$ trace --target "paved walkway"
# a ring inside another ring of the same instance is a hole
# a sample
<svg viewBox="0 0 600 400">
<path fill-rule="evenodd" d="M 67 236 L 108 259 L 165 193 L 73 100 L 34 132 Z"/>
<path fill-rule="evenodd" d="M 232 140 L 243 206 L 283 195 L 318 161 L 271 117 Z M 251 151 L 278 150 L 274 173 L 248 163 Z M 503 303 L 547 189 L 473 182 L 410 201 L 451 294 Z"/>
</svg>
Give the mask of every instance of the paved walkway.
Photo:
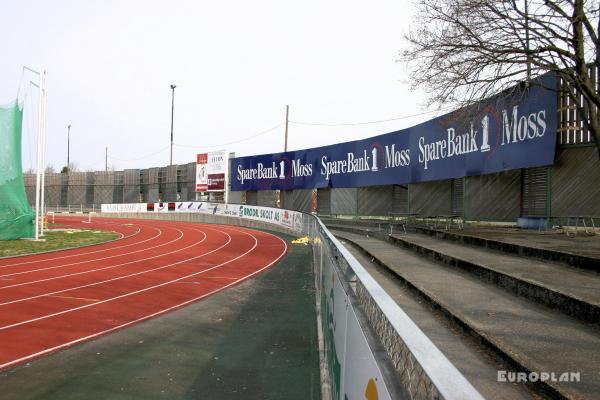
<svg viewBox="0 0 600 400">
<path fill-rule="evenodd" d="M 596 259 L 600 262 L 600 228 L 596 229 L 597 235 L 588 235 L 581 231 L 576 236 L 568 236 L 563 232 L 555 230 L 542 231 L 527 229 L 504 227 L 492 227 L 471 225 L 462 230 L 453 229 L 448 232 L 504 242 L 516 245 L 580 255 Z"/>
<path fill-rule="evenodd" d="M 50 399 L 109 399 L 113 400 L 152 399 L 320 399 L 320 388 L 314 288 L 310 247 L 293 245 L 291 251 L 281 263 L 255 278 L 201 301 L 166 315 L 35 361 L 0 374 L 1 399 L 5 400 Z"/>
</svg>

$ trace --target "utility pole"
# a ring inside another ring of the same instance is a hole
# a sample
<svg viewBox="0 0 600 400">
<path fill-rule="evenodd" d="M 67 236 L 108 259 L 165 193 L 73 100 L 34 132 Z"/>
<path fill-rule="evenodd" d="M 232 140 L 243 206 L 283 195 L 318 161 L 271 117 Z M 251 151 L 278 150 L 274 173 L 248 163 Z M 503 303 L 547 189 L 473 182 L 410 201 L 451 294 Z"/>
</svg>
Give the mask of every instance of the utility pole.
<svg viewBox="0 0 600 400">
<path fill-rule="evenodd" d="M 176 87 L 176 85 L 170 85 L 170 86 L 172 90 L 172 106 L 171 125 L 171 136 L 170 155 L 170 166 L 172 166 L 173 162 L 173 126 L 174 106 L 174 91 Z"/>
<path fill-rule="evenodd" d="M 289 105 L 286 105 L 286 112 L 285 131 L 285 137 L 284 148 L 284 152 L 287 152 L 288 146 L 288 133 L 289 115 Z"/>
<path fill-rule="evenodd" d="M 105 172 L 108 171 L 108 147 L 106 147 L 105 150 Z"/>
<path fill-rule="evenodd" d="M 70 124 L 67 126 L 68 130 L 68 134 L 67 159 L 67 163 L 66 172 L 69 173 L 70 167 L 70 132 L 71 126 Z"/>
</svg>

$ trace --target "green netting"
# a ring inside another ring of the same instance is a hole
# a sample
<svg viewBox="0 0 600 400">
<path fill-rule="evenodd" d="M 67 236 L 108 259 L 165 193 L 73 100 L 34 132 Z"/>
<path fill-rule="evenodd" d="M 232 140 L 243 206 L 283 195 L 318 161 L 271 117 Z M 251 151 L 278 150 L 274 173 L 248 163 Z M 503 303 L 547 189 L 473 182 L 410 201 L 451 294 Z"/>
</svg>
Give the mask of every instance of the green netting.
<svg viewBox="0 0 600 400">
<path fill-rule="evenodd" d="M 21 149 L 21 140 L 23 111 L 18 106 L 16 102 L 7 106 L 0 106 L 0 240 L 34 237 L 34 214 L 27 200 L 22 172 Z"/>
</svg>

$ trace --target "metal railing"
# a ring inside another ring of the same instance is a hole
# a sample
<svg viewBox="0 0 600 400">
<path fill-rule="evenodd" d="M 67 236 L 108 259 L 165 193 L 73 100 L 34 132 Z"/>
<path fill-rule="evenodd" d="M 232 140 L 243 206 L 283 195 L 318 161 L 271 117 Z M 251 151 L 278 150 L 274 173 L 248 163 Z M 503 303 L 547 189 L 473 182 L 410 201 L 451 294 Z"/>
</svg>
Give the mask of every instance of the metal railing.
<svg viewBox="0 0 600 400">
<path fill-rule="evenodd" d="M 62 213 L 79 213 L 100 212 L 101 206 L 100 204 L 81 204 L 59 205 L 45 204 L 45 212 Z M 31 205 L 32 210 L 35 210 L 35 206 Z"/>
<path fill-rule="evenodd" d="M 467 400 L 484 399 L 442 353 L 342 244 L 332 235 L 319 218 L 312 216 L 307 216 L 312 222 L 313 226 L 307 226 L 304 233 L 312 235 L 316 266 L 320 281 L 318 289 L 322 289 L 324 285 L 323 279 L 328 279 L 321 272 L 329 267 L 338 274 L 338 278 L 346 282 L 344 286 L 348 298 L 354 299 L 359 307 L 358 312 L 364 314 L 377 339 L 383 347 L 392 364 L 397 375 L 386 379 L 386 387 L 396 393 L 391 398 L 405 398 L 414 400 L 455 399 Z M 395 388 L 391 379 L 395 379 L 401 388 Z M 359 364 L 353 368 L 363 368 Z M 380 364 L 386 360 L 377 360 Z"/>
<path fill-rule="evenodd" d="M 219 214 L 216 207 L 213 213 L 185 212 L 164 212 L 110 213 L 105 215 L 209 223 L 226 223 L 254 228 L 268 229 L 309 236 L 313 251 L 319 328 L 323 346 L 321 365 L 325 367 L 322 375 L 323 399 L 363 398 L 370 385 L 375 385 L 379 399 L 422 400 L 482 400 L 483 398 L 470 383 L 452 364 L 355 258 L 333 235 L 317 216 L 270 208 L 275 213 L 285 212 L 287 217 L 294 221 L 292 228 L 277 224 L 272 220 L 256 220 L 240 215 Z M 228 204 L 229 211 L 239 208 L 268 209 L 264 207 Z M 251 215 L 262 215 L 258 212 Z"/>
</svg>

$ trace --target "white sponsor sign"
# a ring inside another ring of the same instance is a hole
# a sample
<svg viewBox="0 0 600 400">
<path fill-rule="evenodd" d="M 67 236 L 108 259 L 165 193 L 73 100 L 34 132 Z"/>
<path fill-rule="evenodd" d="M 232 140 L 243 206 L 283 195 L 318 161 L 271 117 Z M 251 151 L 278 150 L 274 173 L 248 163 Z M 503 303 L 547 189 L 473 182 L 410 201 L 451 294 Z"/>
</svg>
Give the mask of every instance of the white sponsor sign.
<svg viewBox="0 0 600 400">
<path fill-rule="evenodd" d="M 324 262 L 321 277 L 321 300 L 323 324 L 323 333 L 326 359 L 329 368 L 332 396 L 334 400 L 375 399 L 391 400 L 391 396 L 386 388 L 382 373 L 377 364 L 372 351 L 361 328 L 354 310 L 333 267 L 330 262 Z"/>
<path fill-rule="evenodd" d="M 208 174 L 222 174 L 226 173 L 227 169 L 227 154 L 225 150 L 218 151 L 208 152 L 208 157 L 207 170 Z"/>
<path fill-rule="evenodd" d="M 122 204 L 102 204 L 101 209 L 102 212 L 124 213 L 141 212 L 159 212 L 163 213 L 172 212 L 185 212 L 211 214 L 255 220 L 274 224 L 282 226 L 300 233 L 303 225 L 303 214 L 298 212 L 273 208 L 230 204 L 203 202 L 164 202 L 162 203 L 144 203 Z"/>
<path fill-rule="evenodd" d="M 381 371 L 374 357 L 363 331 L 360 326 L 357 316 L 353 307 L 349 307 L 347 312 L 346 325 L 346 350 L 344 364 L 343 390 L 347 399 L 366 399 L 391 400 L 391 397 L 384 383 Z"/>
<path fill-rule="evenodd" d="M 117 213 L 126 212 L 146 212 L 146 203 L 131 203 L 127 204 L 101 204 L 101 212 L 113 212 Z"/>
<path fill-rule="evenodd" d="M 290 229 L 300 232 L 302 226 L 302 222 L 303 215 L 298 212 L 274 208 L 243 205 L 239 205 L 239 210 L 238 214 L 240 217 L 272 223 L 284 226 Z"/>
</svg>

